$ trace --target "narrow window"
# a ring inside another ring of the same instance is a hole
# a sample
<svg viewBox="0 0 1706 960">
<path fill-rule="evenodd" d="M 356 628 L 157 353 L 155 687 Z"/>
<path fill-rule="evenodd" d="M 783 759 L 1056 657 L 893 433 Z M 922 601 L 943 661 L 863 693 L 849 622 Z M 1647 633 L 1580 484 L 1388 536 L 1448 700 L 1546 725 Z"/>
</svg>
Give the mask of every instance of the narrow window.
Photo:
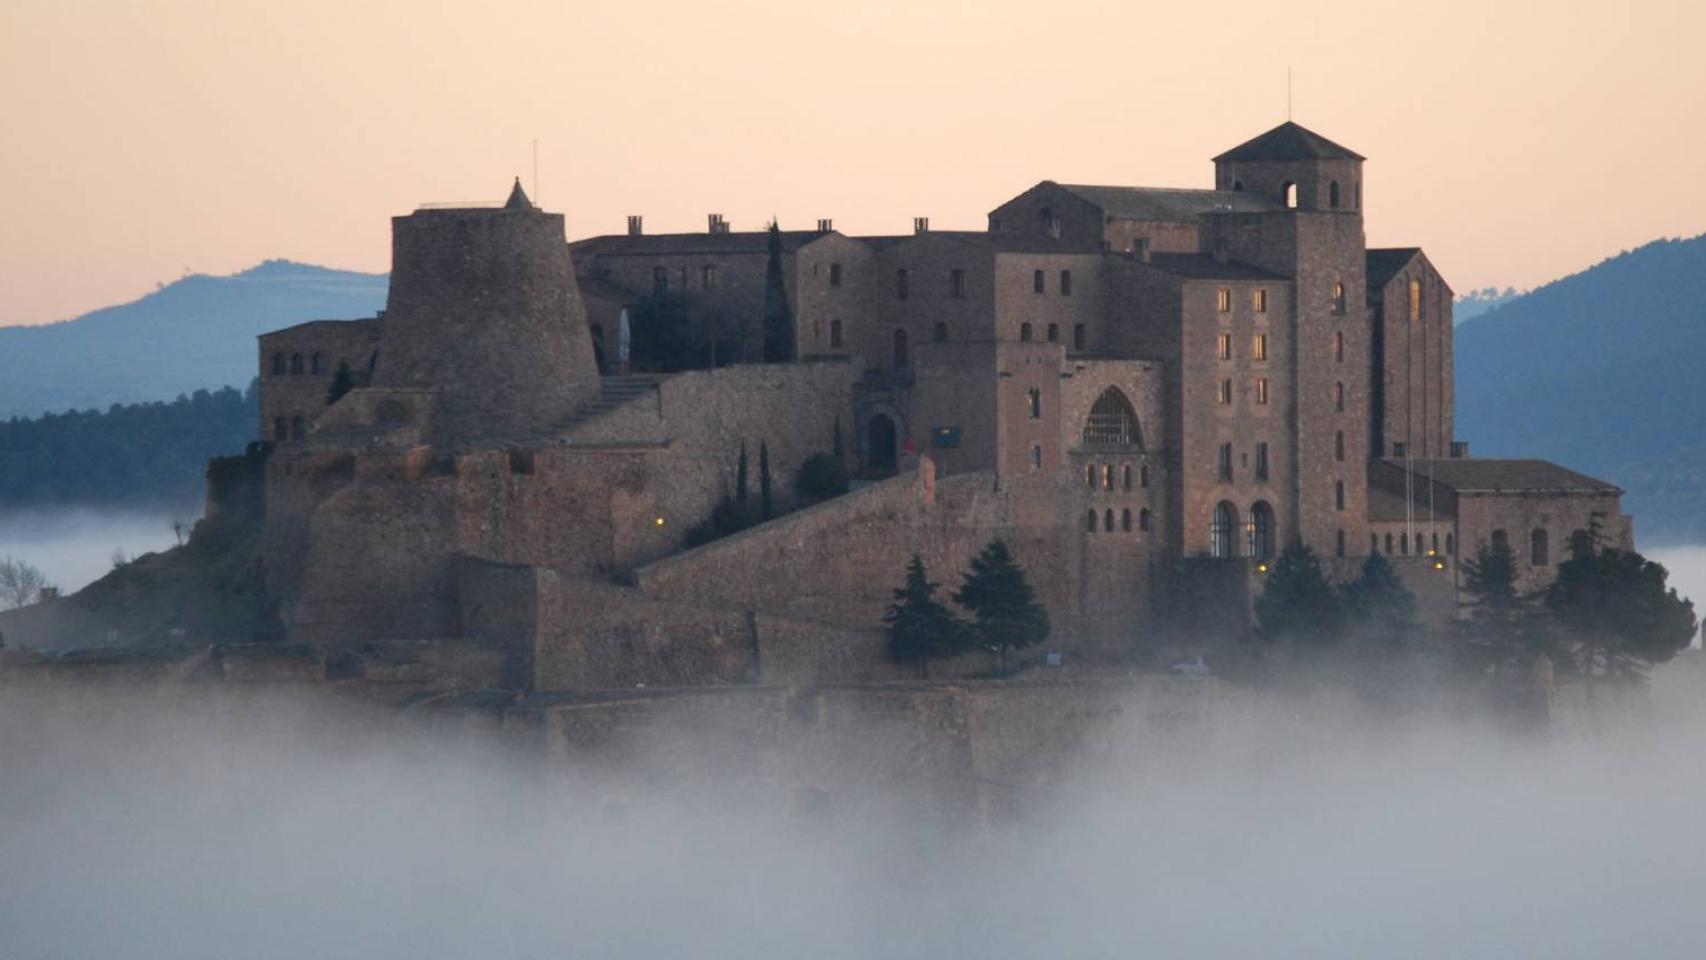
<svg viewBox="0 0 1706 960">
<path fill-rule="evenodd" d="M 1123 532 L 1129 533 L 1133 530 L 1132 514 L 1130 508 L 1123 508 L 1121 515 L 1121 528 Z"/>
<path fill-rule="evenodd" d="M 1122 467 L 1122 485 L 1124 490 L 1129 491 L 1133 489 L 1133 471 L 1129 464 Z"/>
<path fill-rule="evenodd" d="M 896 276 L 896 288 L 897 298 L 901 300 L 905 300 L 909 298 L 909 275 L 907 269 L 897 269 Z"/>
<path fill-rule="evenodd" d="M 1086 328 L 1084 324 L 1078 324 L 1074 325 L 1073 340 L 1074 351 L 1083 351 L 1086 347 Z"/>
<path fill-rule="evenodd" d="M 842 280 L 842 266 L 839 262 L 830 264 L 829 283 L 831 287 L 840 287 Z"/>
<path fill-rule="evenodd" d="M 1055 323 L 1051 323 L 1047 325 L 1046 336 L 1048 342 L 1058 342 L 1059 338 L 1059 325 Z"/>
<path fill-rule="evenodd" d="M 1335 406 L 1336 411 L 1341 412 L 1345 411 L 1345 388 L 1344 383 L 1340 382 L 1335 384 L 1333 393 Z"/>
<path fill-rule="evenodd" d="M 1344 480 L 1336 480 L 1334 488 L 1334 494 L 1335 510 L 1342 511 L 1346 509 L 1346 494 Z"/>
<path fill-rule="evenodd" d="M 1040 389 L 1033 387 L 1028 390 L 1027 394 L 1029 418 L 1033 420 L 1041 419 L 1042 409 L 1042 399 Z"/>
<path fill-rule="evenodd" d="M 908 337 L 906 331 L 897 329 L 893 336 L 893 348 L 894 366 L 898 369 L 906 367 L 909 363 Z"/>
<path fill-rule="evenodd" d="M 1231 359 L 1232 353 L 1232 335 L 1229 333 L 1222 333 L 1217 336 L 1217 355 L 1220 360 L 1227 360 Z"/>
<path fill-rule="evenodd" d="M 1033 339 L 1033 331 L 1032 324 L 1028 322 L 1023 322 L 1020 328 L 1020 340 L 1023 342 L 1031 342 Z"/>
<path fill-rule="evenodd" d="M 718 270 L 715 265 L 704 265 L 701 271 L 703 289 L 709 290 L 717 288 Z M 838 273 L 840 265 L 833 265 L 832 270 L 832 285 L 839 285 Z"/>
<path fill-rule="evenodd" d="M 1393 536 L 1389 531 L 1385 537 L 1385 553 L 1389 555 L 1394 554 L 1394 547 Z"/>
<path fill-rule="evenodd" d="M 1340 184 L 1336 181 L 1331 181 L 1329 185 L 1329 207 L 1335 209 L 1340 206 Z"/>
<path fill-rule="evenodd" d="M 1345 358 L 1345 337 L 1343 331 L 1335 331 L 1334 336 L 1334 358 L 1336 363 L 1343 363 Z"/>
<path fill-rule="evenodd" d="M 1115 528 L 1115 515 L 1112 508 L 1107 508 L 1104 515 L 1104 525 L 1103 529 L 1108 532 L 1113 532 Z"/>
<path fill-rule="evenodd" d="M 1151 515 L 1148 508 L 1141 508 L 1139 514 L 1139 530 L 1143 532 L 1149 532 L 1151 529 Z"/>
<path fill-rule="evenodd" d="M 1150 478 L 1148 464 L 1142 464 L 1139 469 L 1139 485 L 1146 490 L 1150 485 Z"/>
<path fill-rule="evenodd" d="M 843 331 L 841 320 L 832 320 L 830 326 L 830 346 L 833 348 L 839 348 L 843 346 Z"/>
<path fill-rule="evenodd" d="M 956 299 L 963 299 L 965 295 L 964 269 L 952 269 L 950 272 L 950 292 L 952 297 Z"/>
<path fill-rule="evenodd" d="M 1108 490 L 1114 489 L 1115 483 L 1115 473 L 1113 464 L 1107 464 L 1103 466 L 1102 475 L 1103 489 Z"/>
<path fill-rule="evenodd" d="M 1254 336 L 1253 353 L 1253 358 L 1258 361 L 1264 361 L 1268 359 L 1268 335 L 1264 333 L 1259 333 Z"/>
<path fill-rule="evenodd" d="M 1238 511 L 1230 502 L 1222 501 L 1215 509 L 1210 530 L 1212 555 L 1217 558 L 1229 558 L 1235 556 L 1235 529 L 1238 525 Z"/>
<path fill-rule="evenodd" d="M 1346 533 L 1343 529 L 1337 530 L 1336 541 L 1336 556 L 1342 558 L 1346 556 Z"/>
<path fill-rule="evenodd" d="M 1230 482 L 1233 478 L 1233 445 L 1229 441 L 1219 445 L 1218 452 L 1217 473 L 1218 479 L 1222 482 Z"/>
<path fill-rule="evenodd" d="M 1033 287 L 1034 293 L 1041 294 L 1046 292 L 1046 283 L 1045 270 L 1034 270 L 1033 279 Z"/>
<path fill-rule="evenodd" d="M 1377 534 L 1371 533 L 1370 553 L 1374 554 L 1379 552 L 1379 540 Z"/>
<path fill-rule="evenodd" d="M 1253 309 L 1255 313 L 1266 313 L 1268 308 L 1268 291 L 1264 288 L 1259 288 L 1253 291 Z"/>
<path fill-rule="evenodd" d="M 1421 299 L 1422 295 L 1420 279 L 1412 278 L 1408 284 L 1408 299 L 1409 319 L 1411 323 L 1419 322 L 1421 315 Z"/>
<path fill-rule="evenodd" d="M 1286 182 L 1282 189 L 1285 207 L 1289 209 L 1295 209 L 1297 206 L 1297 188 L 1295 182 Z"/>
<path fill-rule="evenodd" d="M 1401 533 L 1399 536 L 1399 554 L 1406 556 L 1410 553 L 1409 538 L 1407 533 Z"/>
<path fill-rule="evenodd" d="M 662 266 L 657 266 L 653 268 L 653 287 L 654 291 L 659 292 L 667 290 L 669 281 L 667 268 Z"/>
<path fill-rule="evenodd" d="M 1269 477 L 1269 445 L 1267 441 L 1257 443 L 1256 452 L 1255 477 L 1259 481 L 1267 481 Z"/>
<path fill-rule="evenodd" d="M 933 328 L 933 338 L 934 342 L 941 343 L 947 342 L 948 338 L 948 328 L 945 322 L 936 322 Z"/>
<path fill-rule="evenodd" d="M 1265 377 L 1260 377 L 1255 380 L 1256 394 L 1256 403 L 1259 405 L 1267 405 L 1269 402 L 1269 379 Z"/>
<path fill-rule="evenodd" d="M 1547 531 L 1542 528 L 1535 528 L 1531 534 L 1531 564 L 1535 566 L 1546 566 L 1550 564 L 1549 551 L 1549 539 Z"/>
<path fill-rule="evenodd" d="M 1060 287 L 1061 295 L 1069 297 L 1072 293 L 1072 274 L 1070 270 L 1062 270 L 1060 273 Z"/>
<path fill-rule="evenodd" d="M 1344 284 L 1336 281 L 1333 286 L 1331 303 L 1332 313 L 1336 315 L 1344 315 L 1346 311 L 1346 293 Z"/>
<path fill-rule="evenodd" d="M 1096 478 L 1097 476 L 1095 464 L 1088 464 L 1086 467 L 1086 480 L 1088 488 L 1092 490 L 1096 489 Z"/>
<path fill-rule="evenodd" d="M 1231 311 L 1231 289 L 1223 288 L 1217 291 L 1217 311 L 1223 313 L 1227 313 Z"/>
<path fill-rule="evenodd" d="M 290 373 L 293 375 L 300 375 L 304 373 L 304 360 L 301 354 L 293 354 L 290 363 Z"/>
<path fill-rule="evenodd" d="M 272 364 L 271 372 L 275 375 L 284 375 L 287 371 L 287 361 L 285 355 L 281 352 L 274 354 Z"/>
<path fill-rule="evenodd" d="M 1335 436 L 1335 460 L 1342 463 L 1345 459 L 1345 433 L 1342 431 L 1338 431 Z"/>
<path fill-rule="evenodd" d="M 1040 445 L 1032 445 L 1030 452 L 1030 465 L 1033 470 L 1040 469 L 1042 461 L 1042 449 Z"/>
<path fill-rule="evenodd" d="M 1232 404 L 1232 381 L 1229 377 L 1221 380 L 1218 390 L 1218 403 L 1223 406 Z"/>
</svg>

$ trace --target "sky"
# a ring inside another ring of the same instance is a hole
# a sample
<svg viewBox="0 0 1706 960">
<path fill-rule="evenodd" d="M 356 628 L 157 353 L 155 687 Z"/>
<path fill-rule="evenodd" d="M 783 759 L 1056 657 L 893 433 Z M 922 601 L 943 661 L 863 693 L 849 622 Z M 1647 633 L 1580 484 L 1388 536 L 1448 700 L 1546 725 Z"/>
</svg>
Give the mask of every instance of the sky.
<svg viewBox="0 0 1706 960">
<path fill-rule="evenodd" d="M 777 216 L 786 228 L 830 216 L 844 233 L 903 233 L 921 215 L 938 228 L 983 229 L 988 210 L 1040 180 L 1163 186 L 1211 186 L 1210 157 L 1286 119 L 1289 68 L 1293 119 L 1367 156 L 1365 200 L 1370 245 L 1423 245 L 1459 293 L 1491 285 L 1530 288 L 1655 238 L 1706 233 L 1706 58 L 1706 3 L 1438 0 L 1428 3 L 1224 0 L 1218 4 L 1009 0 L 739 0 L 601 3 L 268 0 L 6 0 L 0 21 L 0 325 L 45 323 L 137 297 L 188 272 L 232 273 L 274 256 L 372 272 L 389 268 L 389 218 L 429 201 L 501 200 L 516 174 L 579 236 L 622 231 L 626 214 L 644 214 L 648 232 L 699 230 L 714 211 L 742 230 Z"/>
</svg>

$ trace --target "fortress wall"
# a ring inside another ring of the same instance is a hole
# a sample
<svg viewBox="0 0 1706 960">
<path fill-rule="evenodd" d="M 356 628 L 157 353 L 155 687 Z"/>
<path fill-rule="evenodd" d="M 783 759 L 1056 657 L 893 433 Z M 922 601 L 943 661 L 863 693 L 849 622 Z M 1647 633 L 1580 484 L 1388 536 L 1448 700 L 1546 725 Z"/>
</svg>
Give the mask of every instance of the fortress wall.
<svg viewBox="0 0 1706 960">
<path fill-rule="evenodd" d="M 540 690 L 606 689 L 645 686 L 675 687 L 739 683 L 752 679 L 755 640 L 747 615 L 737 609 L 693 605 L 652 598 L 632 589 L 586 579 L 561 578 L 542 582 L 533 655 L 533 688 Z"/>
<path fill-rule="evenodd" d="M 356 379 L 366 374 L 369 359 L 378 345 L 381 321 L 374 319 L 343 321 L 313 321 L 259 336 L 258 343 L 260 391 L 260 438 L 277 443 L 292 441 L 289 428 L 294 418 L 302 418 L 306 431 L 327 408 L 329 390 L 339 363 L 346 363 Z M 300 372 L 292 362 L 300 357 Z"/>
<path fill-rule="evenodd" d="M 1457 500 L 1458 557 L 1472 559 L 1480 547 L 1490 542 L 1493 530 L 1504 529 L 1514 558 L 1518 591 L 1544 590 L 1555 578 L 1557 565 L 1569 558 L 1569 540 L 1575 530 L 1590 530 L 1596 512 L 1604 514 L 1598 519 L 1607 546 L 1623 549 L 1633 548 L 1628 525 L 1622 522 L 1619 495 L 1612 493 L 1552 493 L 1533 491 L 1502 494 L 1460 493 Z M 1549 563 L 1540 567 L 1531 562 L 1531 534 L 1536 529 L 1547 530 Z"/>
</svg>

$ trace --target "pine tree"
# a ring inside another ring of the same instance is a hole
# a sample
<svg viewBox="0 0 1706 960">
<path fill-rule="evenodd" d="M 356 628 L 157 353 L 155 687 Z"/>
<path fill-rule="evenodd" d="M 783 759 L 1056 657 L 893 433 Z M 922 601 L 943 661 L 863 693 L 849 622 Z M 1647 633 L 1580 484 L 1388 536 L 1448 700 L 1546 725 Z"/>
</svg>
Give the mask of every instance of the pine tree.
<svg viewBox="0 0 1706 960">
<path fill-rule="evenodd" d="M 1496 541 L 1481 546 L 1473 559 L 1463 560 L 1464 590 L 1469 595 L 1470 619 L 1459 627 L 1466 641 L 1481 652 L 1483 660 L 1495 668 L 1525 665 L 1546 648 L 1546 633 L 1536 621 L 1529 600 L 1517 590 L 1515 557 L 1506 542 Z"/>
<path fill-rule="evenodd" d="M 763 341 L 763 360 L 768 363 L 784 363 L 793 361 L 795 348 L 794 322 L 788 303 L 782 261 L 782 240 L 778 222 L 772 221 L 769 229 L 767 261 L 762 323 Z"/>
<path fill-rule="evenodd" d="M 1394 645 L 1402 644 L 1413 632 L 1416 626 L 1416 603 L 1413 595 L 1399 578 L 1389 561 L 1382 554 L 1372 553 L 1364 562 L 1359 578 L 1342 587 L 1344 613 L 1349 623 L 1372 639 Z"/>
<path fill-rule="evenodd" d="M 837 464 L 845 469 L 846 463 L 842 423 L 839 416 L 835 416 L 832 441 L 832 454 Z"/>
<path fill-rule="evenodd" d="M 894 601 L 884 614 L 883 622 L 887 625 L 890 655 L 897 663 L 915 662 L 919 664 L 922 676 L 928 677 L 928 659 L 953 656 L 963 651 L 964 624 L 933 596 L 938 585 L 928 581 L 925 567 L 919 554 L 914 553 L 908 565 L 905 585 L 893 591 Z"/>
<path fill-rule="evenodd" d="M 1003 673 L 1006 669 L 1009 651 L 1042 643 L 1052 633 L 1047 611 L 1037 601 L 1022 568 L 1017 564 L 1004 540 L 997 538 L 989 543 L 971 562 L 970 570 L 952 599 L 973 614 L 972 631 L 980 645 L 999 654 Z"/>
<path fill-rule="evenodd" d="M 761 441 L 759 461 L 760 482 L 760 509 L 762 519 L 767 521 L 773 517 L 773 501 L 771 475 L 770 470 L 767 443 Z"/>
<path fill-rule="evenodd" d="M 340 361 L 336 368 L 328 390 L 327 405 L 333 405 L 354 387 L 354 380 L 353 375 L 346 361 Z"/>
<path fill-rule="evenodd" d="M 1545 593 L 1544 602 L 1568 641 L 1575 667 L 1583 674 L 1625 678 L 1638 677 L 1650 666 L 1667 661 L 1694 640 L 1698 625 L 1691 600 L 1680 598 L 1674 588 L 1667 588 L 1667 568 L 1632 551 L 1596 547 L 1592 537 L 1583 534 L 1571 542 L 1572 558 L 1559 565 L 1555 581 Z"/>
<path fill-rule="evenodd" d="M 743 440 L 740 447 L 737 469 L 735 504 L 738 509 L 744 512 L 748 504 L 748 479 L 749 473 L 747 451 Z"/>
<path fill-rule="evenodd" d="M 1306 545 L 1298 541 L 1281 553 L 1272 566 L 1262 592 L 1254 602 L 1259 635 L 1267 641 L 1289 640 L 1324 645 L 1336 642 L 1342 634 L 1343 612 L 1339 595 L 1327 581 L 1315 553 Z"/>
</svg>

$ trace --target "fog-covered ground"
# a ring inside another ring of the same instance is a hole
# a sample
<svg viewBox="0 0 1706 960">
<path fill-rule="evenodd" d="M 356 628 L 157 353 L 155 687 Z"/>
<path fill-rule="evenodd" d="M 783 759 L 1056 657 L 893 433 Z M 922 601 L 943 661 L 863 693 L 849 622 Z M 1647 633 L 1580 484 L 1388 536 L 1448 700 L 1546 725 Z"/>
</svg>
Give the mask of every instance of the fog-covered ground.
<svg viewBox="0 0 1706 960">
<path fill-rule="evenodd" d="M 0 955 L 13 960 L 56 957 L 197 958 L 820 958 L 1192 958 L 1687 957 L 1706 939 L 1701 883 L 1706 874 L 1706 764 L 1701 764 L 1698 674 L 1680 667 L 1690 682 L 1659 686 L 1658 708 L 1600 728 L 1591 740 L 1508 736 L 1464 719 L 1402 722 L 1285 704 L 1229 713 L 1171 750 L 1150 731 L 1114 727 L 1065 784 L 1019 819 L 984 825 L 853 809 L 780 816 L 706 784 L 594 779 L 471 741 L 345 723 L 335 709 L 279 702 L 267 706 L 0 695 Z"/>
<path fill-rule="evenodd" d="M 35 565 L 46 574 L 48 583 L 69 594 L 111 571 L 115 551 L 122 551 L 127 558 L 168 548 L 178 542 L 171 526 L 174 520 L 183 520 L 185 536 L 200 512 L 197 508 L 159 508 L 151 510 L 118 512 L 79 508 L 14 511 L 0 510 L 0 556 L 11 556 Z"/>
</svg>

